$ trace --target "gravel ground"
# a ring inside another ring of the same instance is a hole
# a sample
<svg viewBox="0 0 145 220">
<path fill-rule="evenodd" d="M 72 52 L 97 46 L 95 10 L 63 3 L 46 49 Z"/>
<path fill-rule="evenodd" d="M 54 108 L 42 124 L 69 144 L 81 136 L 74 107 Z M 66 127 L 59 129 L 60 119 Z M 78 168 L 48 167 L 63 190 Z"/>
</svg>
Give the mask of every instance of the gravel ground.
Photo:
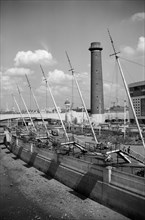
<svg viewBox="0 0 145 220">
<path fill-rule="evenodd" d="M 51 219 L 58 220 L 62 219 L 73 220 L 127 220 L 128 218 L 102 205 L 73 191 L 73 190 L 57 181 L 49 176 L 47 176 L 33 167 L 29 167 L 26 163 L 17 158 L 11 153 L 2 145 L 0 147 L 0 159 L 1 163 L 0 170 L 0 220 L 14 220 L 21 219 L 30 220 L 39 219 Z"/>
</svg>

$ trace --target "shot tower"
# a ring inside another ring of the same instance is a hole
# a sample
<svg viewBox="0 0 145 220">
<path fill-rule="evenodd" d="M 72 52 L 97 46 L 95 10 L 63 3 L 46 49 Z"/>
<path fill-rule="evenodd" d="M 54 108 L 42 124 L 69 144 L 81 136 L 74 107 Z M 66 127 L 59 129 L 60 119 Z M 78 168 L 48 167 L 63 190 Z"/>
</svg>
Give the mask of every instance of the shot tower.
<svg viewBox="0 0 145 220">
<path fill-rule="evenodd" d="M 102 68 L 102 63 L 101 54 L 102 48 L 100 42 L 93 42 L 90 47 L 89 49 L 91 52 L 91 112 L 92 116 L 94 116 L 98 114 L 104 114 L 104 106 L 103 89 L 103 85 Z"/>
</svg>

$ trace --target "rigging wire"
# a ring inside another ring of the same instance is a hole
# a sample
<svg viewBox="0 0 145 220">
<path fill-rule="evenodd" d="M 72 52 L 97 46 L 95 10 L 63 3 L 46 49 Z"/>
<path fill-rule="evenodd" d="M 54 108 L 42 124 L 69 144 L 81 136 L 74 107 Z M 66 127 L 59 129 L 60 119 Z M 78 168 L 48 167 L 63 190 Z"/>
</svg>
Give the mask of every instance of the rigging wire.
<svg viewBox="0 0 145 220">
<path fill-rule="evenodd" d="M 119 56 L 119 58 L 120 58 L 127 61 L 131 63 L 133 63 L 140 66 L 145 67 L 145 65 L 141 64 L 136 62 L 123 57 Z"/>
<path fill-rule="evenodd" d="M 119 74 L 118 73 L 117 62 L 115 66 L 116 70 L 116 79 L 115 77 L 116 83 L 117 85 L 115 89 L 116 101 L 116 105 L 118 105 L 118 87 L 117 89 L 118 85 L 118 76 Z"/>
<path fill-rule="evenodd" d="M 122 64 L 122 65 L 125 70 L 127 74 L 126 75 L 127 81 L 130 81 L 131 78 L 132 82 L 136 81 L 134 77 L 133 79 L 133 77 L 128 70 L 124 64 Z M 128 76 L 129 76 L 129 77 L 128 78 Z"/>
<path fill-rule="evenodd" d="M 111 90 L 108 96 L 109 98 L 108 97 L 108 101 L 110 104 L 113 96 L 112 95 L 111 96 L 114 82 L 115 71 L 116 67 L 116 62 L 113 69 L 112 81 L 111 79 L 110 83 L 111 81 Z M 106 95 L 105 94 L 105 96 L 106 96 Z M 110 107 L 111 107 L 111 106 L 110 105 Z"/>
<path fill-rule="evenodd" d="M 73 109 L 74 101 L 74 80 L 72 76 L 72 98 L 71 109 Z"/>
<path fill-rule="evenodd" d="M 31 101 L 32 99 L 31 94 L 31 90 L 29 88 L 30 92 L 30 105 L 29 103 L 30 107 L 29 105 L 30 110 L 29 110 L 31 114 Z"/>
</svg>

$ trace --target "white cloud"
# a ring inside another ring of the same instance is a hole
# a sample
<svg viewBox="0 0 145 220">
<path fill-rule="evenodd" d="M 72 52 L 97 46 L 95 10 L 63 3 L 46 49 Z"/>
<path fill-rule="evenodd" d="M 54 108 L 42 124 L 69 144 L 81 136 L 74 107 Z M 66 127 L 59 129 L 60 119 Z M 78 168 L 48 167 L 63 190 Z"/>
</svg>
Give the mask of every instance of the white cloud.
<svg viewBox="0 0 145 220">
<path fill-rule="evenodd" d="M 55 84 L 69 80 L 73 79 L 72 78 L 72 76 L 64 73 L 63 71 L 55 69 L 55 70 L 51 72 L 51 70 L 48 74 L 48 79 L 50 83 L 57 83 Z"/>
<path fill-rule="evenodd" d="M 137 45 L 135 48 L 133 48 L 129 46 L 123 46 L 120 48 L 121 52 L 123 55 L 124 56 L 130 57 L 131 56 L 138 55 L 140 51 L 141 52 L 144 52 L 145 50 L 145 37 L 141 36 L 142 37 L 139 37 Z"/>
<path fill-rule="evenodd" d="M 133 56 L 135 53 L 135 49 L 131 48 L 133 47 L 127 46 L 125 46 L 121 48 L 121 53 L 122 51 L 123 55 L 128 56 Z"/>
<path fill-rule="evenodd" d="M 139 38 L 137 48 L 138 51 L 143 51 L 144 53 L 145 49 L 145 36 L 144 38 L 143 36 Z"/>
<path fill-rule="evenodd" d="M 127 19 L 124 19 L 120 22 L 123 24 L 130 23 L 128 24 L 132 23 L 131 24 L 133 23 L 140 22 L 145 20 L 145 12 L 139 12 L 132 15 L 132 16 Z"/>
<path fill-rule="evenodd" d="M 45 50 L 35 50 L 34 52 L 30 51 L 20 51 L 17 53 L 15 59 L 14 57 L 15 65 L 17 66 L 24 65 L 35 64 L 52 65 L 56 62 L 53 58 L 52 55 L 52 54 Z"/>
<path fill-rule="evenodd" d="M 104 90 L 107 91 L 107 94 L 108 92 L 111 88 L 112 85 L 109 83 L 103 83 Z"/>
<path fill-rule="evenodd" d="M 47 78 L 49 83 L 52 90 L 52 93 L 55 95 L 60 95 L 68 93 L 70 90 L 68 82 L 72 79 L 72 76 L 64 73 L 63 71 L 56 69 L 55 70 L 51 72 L 51 70 L 48 74 L 48 77 Z M 44 80 L 42 80 L 42 84 L 41 85 L 36 91 L 39 93 L 44 94 L 46 93 L 46 89 Z"/>
<path fill-rule="evenodd" d="M 145 12 L 141 12 L 137 13 L 131 16 L 131 20 L 134 21 L 140 21 L 145 20 Z"/>
<path fill-rule="evenodd" d="M 44 84 L 42 85 L 40 85 L 40 87 L 36 89 L 36 93 L 37 92 L 41 94 L 47 93 L 46 92 L 46 88 Z"/>
<path fill-rule="evenodd" d="M 85 89 L 87 87 L 88 88 L 89 87 L 90 79 L 89 74 L 86 72 L 81 72 L 83 73 L 76 74 L 76 77 L 80 87 L 83 89 Z"/>
<path fill-rule="evenodd" d="M 112 83 L 114 84 L 106 82 L 103 85 L 104 93 L 104 97 L 106 105 L 110 106 L 113 103 L 111 102 L 115 102 L 117 104 L 122 105 L 123 100 L 126 99 L 126 93 L 124 88 L 125 87 L 120 84 Z"/>
<path fill-rule="evenodd" d="M 22 68 L 14 67 L 15 68 L 10 68 L 5 71 L 5 74 L 11 76 L 22 76 L 26 74 L 29 75 L 33 73 L 33 71 L 30 71 L 32 70 L 26 68 Z"/>
<path fill-rule="evenodd" d="M 5 69 L 4 71 L 4 69 L 0 72 L 1 84 L 1 89 L 4 90 L 11 90 L 11 91 L 16 89 L 16 83 L 21 83 L 23 79 L 19 76 L 23 76 L 25 74 L 29 75 L 33 73 L 34 72 L 29 69 L 21 68 L 14 67 L 14 68 Z"/>
<path fill-rule="evenodd" d="M 122 85 L 114 83 L 113 84 L 111 83 L 106 82 L 103 84 L 104 92 L 104 93 L 109 95 L 111 90 L 112 94 L 116 95 L 115 94 L 117 90 L 119 91 L 122 91 L 122 89 L 125 91 L 124 87 Z"/>
<path fill-rule="evenodd" d="M 66 86 L 62 86 L 56 85 L 58 86 L 53 86 L 52 89 L 53 95 L 56 96 L 60 95 L 61 96 L 62 94 L 66 94 L 65 95 L 69 93 L 70 92 L 70 88 L 69 88 Z"/>
<path fill-rule="evenodd" d="M 15 81 L 8 76 L 7 75 L 3 75 L 2 71 L 1 73 L 0 71 L 1 85 L 1 89 L 8 90 L 13 90 L 15 82 Z"/>
<path fill-rule="evenodd" d="M 66 85 L 62 86 L 63 85 L 56 85 L 54 86 L 55 85 L 51 86 L 51 90 L 53 95 L 55 96 L 59 96 L 57 95 L 62 96 L 64 94 L 68 94 L 66 93 L 70 92 L 70 88 Z M 36 88 L 36 92 L 40 93 L 41 94 L 46 94 L 46 88 L 44 84 L 42 85 L 37 89 Z M 48 90 L 48 93 L 50 96 L 49 92 Z"/>
<path fill-rule="evenodd" d="M 88 78 L 89 74 L 87 72 L 84 72 L 76 74 L 77 77 L 81 78 L 85 79 L 83 78 Z"/>
</svg>

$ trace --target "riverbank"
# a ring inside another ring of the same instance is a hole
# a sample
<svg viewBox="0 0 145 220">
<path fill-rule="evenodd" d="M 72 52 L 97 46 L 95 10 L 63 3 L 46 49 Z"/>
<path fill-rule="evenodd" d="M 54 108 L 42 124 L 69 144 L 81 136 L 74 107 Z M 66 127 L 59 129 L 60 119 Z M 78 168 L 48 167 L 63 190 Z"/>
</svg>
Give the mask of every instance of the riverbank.
<svg viewBox="0 0 145 220">
<path fill-rule="evenodd" d="M 17 158 L 12 154 L 2 145 L 0 145 L 0 154 L 1 164 L 0 173 L 2 181 L 1 182 L 0 204 L 1 216 L 1 220 L 8 219 L 14 220 L 19 219 L 52 219 L 57 220 L 57 219 L 80 220 L 110 220 L 127 220 L 128 218 L 96 202 L 77 193 L 68 187 L 64 185 L 50 177 L 30 166 L 25 163 Z"/>
</svg>

